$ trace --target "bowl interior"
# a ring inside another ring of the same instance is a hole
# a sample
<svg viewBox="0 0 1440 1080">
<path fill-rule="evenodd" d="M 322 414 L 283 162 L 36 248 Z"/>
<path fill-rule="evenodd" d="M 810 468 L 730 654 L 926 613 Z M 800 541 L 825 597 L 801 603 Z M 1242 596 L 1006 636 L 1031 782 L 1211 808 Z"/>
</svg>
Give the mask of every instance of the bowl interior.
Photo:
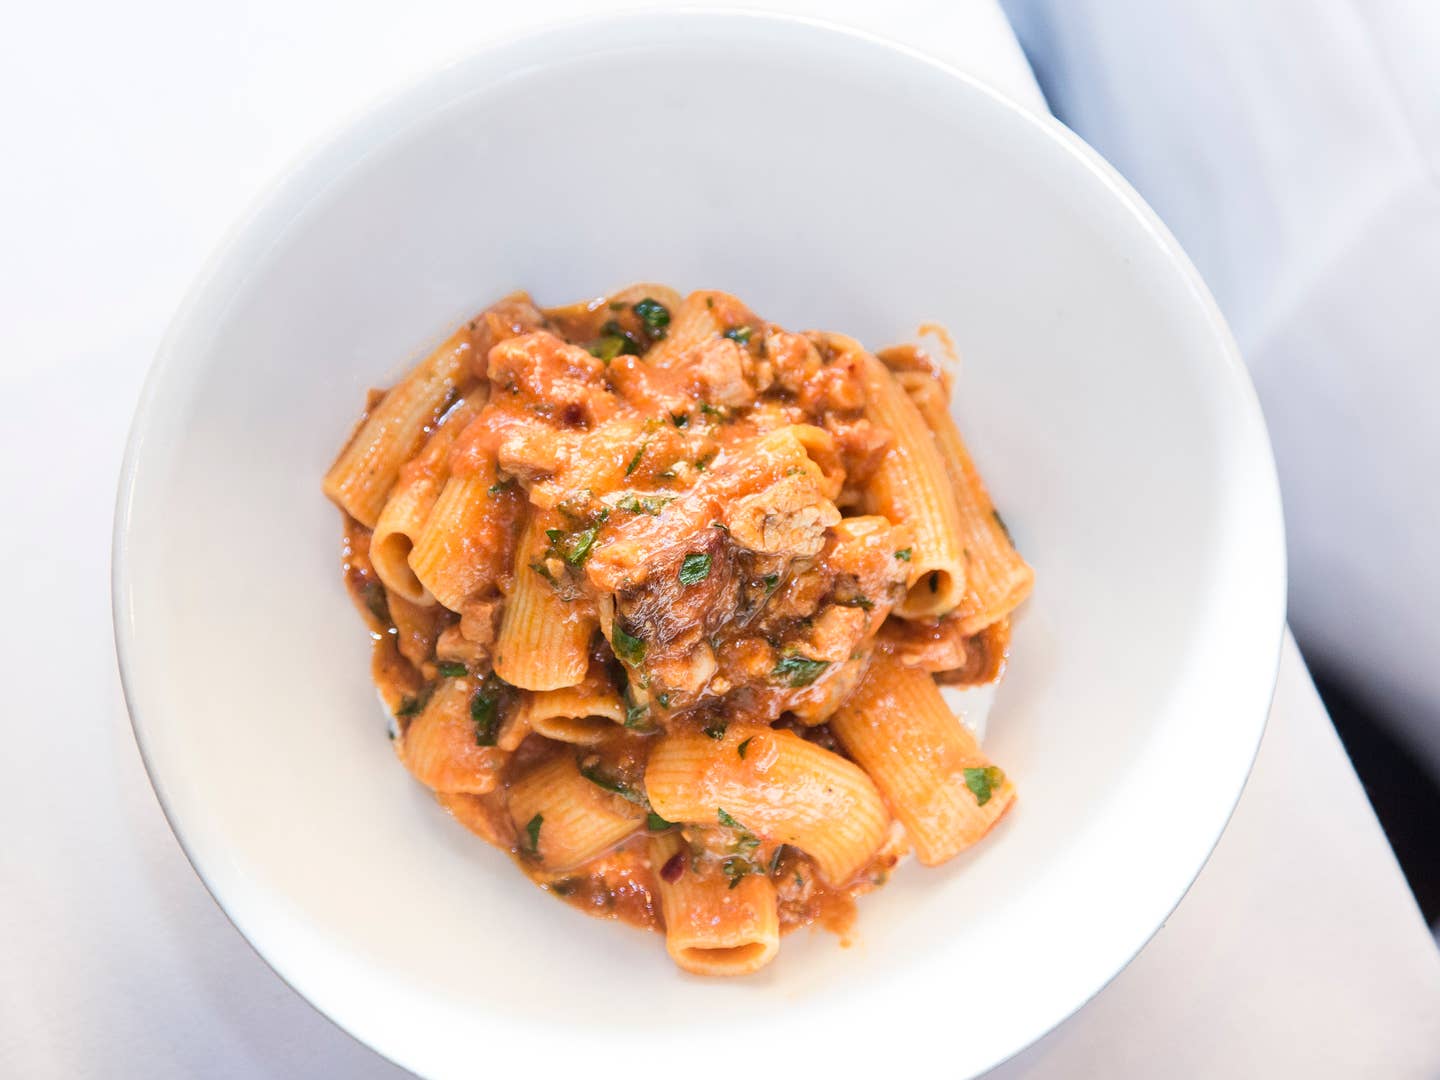
<svg viewBox="0 0 1440 1080">
<path fill-rule="evenodd" d="M 158 791 L 193 862 L 237 924 L 284 977 L 352 1032 L 410 1068 L 437 1075 L 532 1061 L 536 1046 L 590 1054 L 737 1035 L 767 1066 L 917 1064 L 932 1041 L 796 1038 L 856 1025 L 956 1031 L 946 1072 L 974 1073 L 1022 1047 L 1091 996 L 1148 939 L 1199 870 L 1239 794 L 1264 722 L 1284 606 L 1278 505 L 1264 428 L 1223 326 L 1172 242 L 1087 150 L 954 74 L 884 45 L 806 24 L 712 15 L 606 21 L 514 43 L 444 71 L 361 121 L 295 172 L 239 230 L 185 307 L 162 353 L 137 421 L 117 529 L 117 630 L 135 723 Z M 731 290 L 784 326 L 841 329 L 873 345 L 909 338 L 925 319 L 947 324 L 965 359 L 954 407 L 998 503 L 1038 575 L 989 724 L 988 749 L 1017 781 L 1021 802 L 988 842 L 939 871 L 908 866 L 861 904 L 858 944 L 843 950 L 826 934 L 793 934 L 764 975 L 727 983 L 676 974 L 657 939 L 576 913 L 535 890 L 498 854 L 449 820 L 394 760 L 368 676 L 368 640 L 338 581 L 338 520 L 318 484 L 372 385 L 381 385 L 477 308 L 516 286 L 554 304 L 644 279 Z M 731 1076 L 735 1051 L 684 1057 L 691 1073 Z"/>
</svg>

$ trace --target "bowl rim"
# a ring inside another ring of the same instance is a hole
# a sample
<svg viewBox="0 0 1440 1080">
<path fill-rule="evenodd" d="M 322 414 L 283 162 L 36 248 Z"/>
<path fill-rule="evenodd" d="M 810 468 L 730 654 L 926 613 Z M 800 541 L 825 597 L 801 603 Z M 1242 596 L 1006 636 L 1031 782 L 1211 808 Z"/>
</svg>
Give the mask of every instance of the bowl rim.
<svg viewBox="0 0 1440 1080">
<path fill-rule="evenodd" d="M 1287 635 L 1288 572 L 1283 511 L 1273 449 L 1255 387 L 1230 328 L 1198 270 L 1153 209 L 1110 163 L 1051 114 L 1037 112 L 981 79 L 936 56 L 871 31 L 812 16 L 709 6 L 693 8 L 588 14 L 505 35 L 464 50 L 352 108 L 310 140 L 281 170 L 261 187 L 216 241 L 183 295 L 149 366 L 127 435 L 118 482 L 111 543 L 112 626 L 122 694 L 134 739 L 156 800 L 188 863 L 216 906 L 254 954 L 297 998 L 343 1033 L 394 1066 L 411 1069 L 360 1031 L 352 1030 L 296 986 L 250 936 L 203 871 L 151 757 L 137 699 L 138 674 L 133 619 L 134 583 L 128 566 L 131 519 L 140 461 L 145 453 L 161 386 L 180 362 L 177 347 L 225 267 L 251 249 L 262 251 L 272 243 L 250 236 L 252 227 L 280 213 L 281 205 L 309 185 L 312 198 L 375 144 L 416 118 L 415 109 L 448 82 L 508 53 L 540 44 L 553 45 L 557 63 L 583 55 L 582 39 L 597 32 L 619 36 L 611 44 L 632 44 L 672 33 L 675 27 L 696 28 L 708 22 L 740 24 L 846 39 L 860 49 L 888 53 L 962 83 L 1059 147 L 1100 182 L 1149 236 L 1199 307 L 1216 340 L 1217 379 L 1226 380 L 1241 399 L 1257 444 L 1272 520 L 1268 529 L 1271 586 L 1275 586 L 1272 658 L 1268 669 L 1265 711 L 1247 748 L 1243 776 L 1190 878 L 1135 947 L 1080 1000 L 1056 1016 L 1041 1017 L 1022 1042 L 969 1075 L 979 1076 L 1011 1060 L 1075 1016 L 1123 972 L 1164 926 L 1208 864 L 1245 791 L 1268 723 Z"/>
</svg>

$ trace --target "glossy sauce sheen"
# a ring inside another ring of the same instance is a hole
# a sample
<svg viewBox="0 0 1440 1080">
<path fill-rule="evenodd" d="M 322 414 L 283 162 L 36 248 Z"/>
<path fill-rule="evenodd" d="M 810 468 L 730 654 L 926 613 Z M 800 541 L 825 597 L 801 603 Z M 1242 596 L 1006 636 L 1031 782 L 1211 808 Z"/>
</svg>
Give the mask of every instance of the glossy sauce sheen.
<svg viewBox="0 0 1440 1080">
<path fill-rule="evenodd" d="M 589 615 L 645 645 L 622 665 L 602 635 L 594 637 L 591 667 L 624 689 L 630 717 L 593 746 L 575 747 L 530 735 L 505 757 L 499 785 L 488 794 L 440 797 L 477 835 L 506 847 L 531 879 L 583 911 L 654 929 L 662 921 L 645 828 L 587 864 L 555 872 L 538 866 L 505 809 L 514 779 L 551 755 L 574 754 L 584 769 L 632 793 L 644 791 L 645 761 L 657 733 L 689 726 L 710 732 L 737 721 L 783 726 L 840 753 L 824 722 L 858 682 L 875 650 L 890 650 L 962 682 L 989 681 L 1003 668 L 1007 630 L 961 639 L 948 619 L 908 622 L 886 617 L 905 589 L 907 567 L 897 555 L 910 541 L 905 525 L 862 515 L 859 493 L 891 443 L 890 433 L 866 420 L 864 388 L 850 358 L 830 352 L 820 340 L 769 325 L 729 294 L 697 293 L 682 304 L 671 290 L 648 287 L 541 313 L 522 293 L 505 299 L 470 323 L 475 381 L 490 383 L 489 401 L 456 441 L 447 466 L 455 477 L 492 468 L 496 479 L 470 545 L 491 585 L 457 611 L 413 605 L 383 588 L 368 559 L 369 529 L 345 517 L 344 579 L 374 638 L 373 677 L 400 733 L 444 679 L 440 663 L 459 656 L 476 685 L 490 672 L 495 626 L 517 572 L 541 574 L 577 617 Z M 769 874 L 776 887 L 783 931 L 814 922 L 846 936 L 853 920 L 853 896 L 881 884 L 907 847 L 899 827 L 854 879 L 828 887 L 802 851 L 763 841 L 745 856 L 749 872 Z M 680 825 L 689 850 L 687 872 L 714 875 L 735 850 L 736 832 L 720 825 Z M 558 514 L 562 538 L 527 570 L 513 568 L 515 541 L 528 506 Z M 907 346 L 886 360 L 906 371 L 936 371 L 922 352 Z M 806 425 L 804 446 L 795 444 L 792 425 Z M 517 691 L 500 708 L 517 709 Z M 564 557 L 584 545 L 583 560 Z"/>
</svg>

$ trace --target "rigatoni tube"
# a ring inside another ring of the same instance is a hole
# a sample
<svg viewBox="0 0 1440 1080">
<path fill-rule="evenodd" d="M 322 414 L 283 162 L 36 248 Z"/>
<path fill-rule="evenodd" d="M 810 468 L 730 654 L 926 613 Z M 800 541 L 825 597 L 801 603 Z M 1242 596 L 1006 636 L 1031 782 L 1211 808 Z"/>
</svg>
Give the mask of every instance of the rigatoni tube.
<svg viewBox="0 0 1440 1080">
<path fill-rule="evenodd" d="M 829 719 L 831 729 L 846 750 L 874 780 L 896 818 L 903 824 L 922 865 L 938 865 L 978 841 L 1013 804 L 1015 787 L 987 757 L 967 728 L 956 718 L 945 703 L 931 675 L 916 668 L 904 666 L 887 657 L 879 657 L 851 698 Z"/>
<path fill-rule="evenodd" d="M 955 494 L 959 516 L 961 549 L 965 559 L 965 590 L 957 609 L 963 634 L 974 634 L 1011 613 L 1029 595 L 1034 583 L 1034 572 L 1015 548 L 950 413 L 945 393 L 938 380 L 924 373 L 904 373 L 898 378 L 932 432 L 939 448 Z"/>
<path fill-rule="evenodd" d="M 696 872 L 679 832 L 670 831 L 649 839 L 649 858 L 661 904 L 667 951 L 679 968 L 700 975 L 740 975 L 753 973 L 771 961 L 778 952 L 780 935 L 776 891 L 768 876 L 752 873 L 732 882 L 714 867 L 707 873 Z"/>
<path fill-rule="evenodd" d="M 370 529 L 376 525 L 388 494 L 395 483 L 402 464 L 414 456 L 429 426 L 433 425 L 463 387 L 470 381 L 470 357 L 473 351 L 469 331 L 463 327 L 387 392 L 376 408 L 369 413 L 324 478 L 323 487 L 326 496 Z"/>
<path fill-rule="evenodd" d="M 652 752 L 646 769 L 646 789 L 654 811 L 667 820 L 712 825 L 724 822 L 721 812 L 764 840 L 793 845 L 812 857 L 824 878 L 833 885 L 843 885 L 868 863 L 882 844 L 890 818 L 875 785 L 857 765 L 786 730 L 757 725 L 731 724 L 719 740 L 698 731 L 677 731 L 663 737 Z M 746 754 L 739 754 L 740 744 L 746 743 Z"/>
</svg>

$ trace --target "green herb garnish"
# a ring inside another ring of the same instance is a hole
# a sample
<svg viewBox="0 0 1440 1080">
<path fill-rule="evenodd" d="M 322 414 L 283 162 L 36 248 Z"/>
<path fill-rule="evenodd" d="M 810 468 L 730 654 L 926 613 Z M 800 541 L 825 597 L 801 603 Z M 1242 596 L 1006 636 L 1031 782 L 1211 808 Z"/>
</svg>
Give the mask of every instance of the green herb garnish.
<svg viewBox="0 0 1440 1080">
<path fill-rule="evenodd" d="M 648 446 L 648 440 L 641 443 L 627 465 L 625 471 L 627 477 L 637 469 Z"/>
<path fill-rule="evenodd" d="M 671 414 L 671 419 L 675 427 L 679 428 L 683 428 L 687 426 L 689 421 L 688 413 L 680 413 L 678 414 Z"/>
<path fill-rule="evenodd" d="M 694 467 L 697 472 L 704 472 L 717 456 L 719 452 L 713 451 L 703 455 L 694 461 Z"/>
<path fill-rule="evenodd" d="M 700 402 L 700 408 L 703 415 L 721 420 L 725 419 L 727 414 L 723 408 L 717 407 L 705 402 Z"/>
<path fill-rule="evenodd" d="M 717 741 L 724 738 L 728 725 L 727 721 L 721 720 L 715 720 L 708 723 L 702 728 L 702 732 L 707 736 Z"/>
<path fill-rule="evenodd" d="M 403 697 L 399 706 L 396 710 L 394 714 L 397 718 L 409 718 L 415 716 L 421 711 L 422 703 L 418 697 L 408 695 Z"/>
<path fill-rule="evenodd" d="M 724 332 L 723 336 L 738 343 L 743 346 L 749 342 L 752 336 L 753 332 L 752 328 L 748 326 L 741 326 L 732 328 Z"/>
<path fill-rule="evenodd" d="M 540 576 L 552 585 L 558 584 L 555 577 L 547 566 L 541 562 L 535 562 L 530 564 L 530 568 Z"/>
<path fill-rule="evenodd" d="M 729 880 L 729 888 L 734 889 L 744 877 L 753 872 L 753 865 L 746 859 L 734 856 L 725 859 L 721 865 L 722 872 Z"/>
<path fill-rule="evenodd" d="M 783 680 L 792 688 L 800 688 L 812 685 L 828 665 L 828 661 L 814 660 L 794 653 L 780 658 L 772 672 L 774 676 Z"/>
<path fill-rule="evenodd" d="M 440 676 L 449 678 L 462 677 L 468 674 L 468 670 L 465 664 L 459 662 L 449 661 L 442 661 L 437 664 L 437 668 Z"/>
<path fill-rule="evenodd" d="M 647 297 L 633 305 L 633 310 L 643 323 L 647 334 L 652 340 L 658 340 L 664 337 L 671 318 L 668 309 L 657 301 Z"/>
<path fill-rule="evenodd" d="M 747 751 L 749 746 L 753 740 L 753 735 L 752 737 L 748 737 L 738 745 L 737 750 L 738 755 L 742 760 L 746 758 Z"/>
<path fill-rule="evenodd" d="M 911 561 L 913 548 L 907 548 L 898 550 L 894 552 L 894 557 L 898 560 L 907 562 Z"/>
<path fill-rule="evenodd" d="M 676 497 L 667 495 L 652 494 L 642 496 L 628 495 L 617 501 L 616 506 L 619 510 L 635 513 L 657 516 L 665 506 L 674 501 Z"/>
<path fill-rule="evenodd" d="M 631 730 L 652 730 L 653 726 L 649 720 L 649 705 L 628 705 L 623 726 Z"/>
<path fill-rule="evenodd" d="M 963 772 L 966 785 L 975 796 L 979 806 L 984 806 L 990 799 L 993 793 L 1003 785 L 1005 778 L 1003 771 L 994 765 L 985 767 L 965 768 Z"/>
<path fill-rule="evenodd" d="M 874 603 L 865 596 L 856 596 L 835 601 L 840 606 L 857 607 L 870 612 L 874 607 Z"/>
<path fill-rule="evenodd" d="M 620 780 L 606 775 L 601 769 L 599 761 L 579 767 L 581 775 L 595 785 L 615 794 L 628 801 L 640 805 L 649 805 L 644 794 Z"/>
<path fill-rule="evenodd" d="M 506 684 L 493 674 L 488 676 L 472 696 L 470 703 L 470 713 L 474 725 L 477 746 L 495 746 L 501 718 L 501 706 Z"/>
<path fill-rule="evenodd" d="M 767 597 L 776 590 L 780 581 L 780 575 L 776 573 L 765 575 L 763 581 Z"/>
<path fill-rule="evenodd" d="M 533 853 L 538 853 L 538 842 L 540 831 L 544 821 L 543 814 L 537 813 L 530 820 L 524 828 L 529 842 L 529 850 Z"/>
<path fill-rule="evenodd" d="M 579 566 L 583 564 L 593 546 L 603 522 L 602 520 L 583 529 L 567 532 L 557 529 L 548 529 L 544 532 L 551 543 L 551 552 L 570 566 Z"/>
<path fill-rule="evenodd" d="M 496 496 L 512 489 L 515 483 L 513 479 L 507 479 L 498 481 L 490 486 L 487 493 L 491 496 Z"/>
<path fill-rule="evenodd" d="M 744 827 L 732 816 L 722 808 L 717 808 L 717 818 L 720 825 L 730 828 L 742 830 Z"/>
<path fill-rule="evenodd" d="M 690 553 L 684 557 L 679 572 L 679 579 L 682 585 L 690 586 L 698 583 L 709 576 L 712 565 L 712 556 L 707 553 Z"/>
<path fill-rule="evenodd" d="M 647 814 L 646 823 L 648 831 L 657 832 L 673 827 L 674 823 L 668 821 L 651 810 Z"/>
<path fill-rule="evenodd" d="M 616 656 L 620 659 L 632 665 L 639 665 L 644 659 L 647 648 L 646 643 L 642 638 L 633 636 L 620 627 L 618 623 L 612 626 L 611 646 Z"/>
<path fill-rule="evenodd" d="M 590 354 L 600 359 L 607 365 L 624 352 L 628 341 L 623 337 L 612 335 L 607 335 L 599 339 L 588 347 Z"/>
<path fill-rule="evenodd" d="M 656 695 L 656 699 L 662 708 L 669 708 L 671 697 L 668 692 L 661 692 Z"/>
</svg>

